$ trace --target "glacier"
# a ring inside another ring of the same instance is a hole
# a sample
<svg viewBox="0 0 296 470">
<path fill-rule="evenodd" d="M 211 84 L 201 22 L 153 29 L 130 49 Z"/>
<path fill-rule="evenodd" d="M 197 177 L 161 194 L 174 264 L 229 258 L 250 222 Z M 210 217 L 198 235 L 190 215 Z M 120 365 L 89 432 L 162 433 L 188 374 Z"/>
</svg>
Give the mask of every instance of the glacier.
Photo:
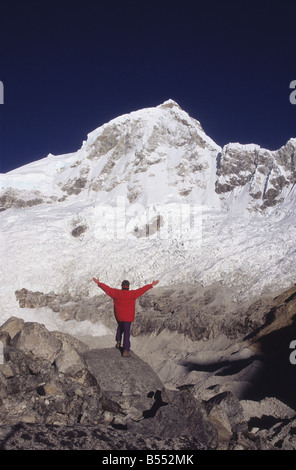
<svg viewBox="0 0 296 470">
<path fill-rule="evenodd" d="M 0 176 L 0 270 L 1 324 L 12 315 L 41 322 L 49 328 L 72 332 L 77 328 L 98 335 L 108 334 L 108 328 L 99 321 L 95 324 L 86 320 L 77 326 L 75 321 L 64 322 L 49 308 L 29 309 L 20 308 L 14 292 L 23 288 L 48 293 L 70 293 L 72 297 L 90 297 L 99 294 L 92 280 L 94 276 L 114 287 L 119 287 L 123 278 L 128 278 L 134 289 L 157 278 L 163 287 L 184 283 L 206 285 L 218 283 L 231 289 L 233 301 L 252 299 L 291 286 L 296 280 L 295 253 L 296 216 L 295 211 L 295 172 L 296 139 L 292 138 L 279 150 L 271 151 L 254 144 L 229 143 L 222 148 L 206 135 L 199 121 L 192 118 L 171 98 L 158 106 L 139 110 L 114 119 L 88 134 L 80 149 L 69 154 L 48 156 Z"/>
</svg>

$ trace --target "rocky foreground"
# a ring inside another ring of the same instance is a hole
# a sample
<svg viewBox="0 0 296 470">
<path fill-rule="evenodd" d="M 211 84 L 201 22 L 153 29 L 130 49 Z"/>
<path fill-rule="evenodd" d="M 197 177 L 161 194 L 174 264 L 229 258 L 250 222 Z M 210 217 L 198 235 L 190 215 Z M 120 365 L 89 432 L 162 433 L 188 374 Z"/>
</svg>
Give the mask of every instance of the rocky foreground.
<svg viewBox="0 0 296 470">
<path fill-rule="evenodd" d="M 296 443 L 296 368 L 292 363 L 290 344 L 296 337 L 294 318 L 296 311 L 296 287 L 270 299 L 262 299 L 238 312 L 227 313 L 226 297 L 220 298 L 220 305 L 225 305 L 225 314 L 218 315 L 219 302 L 213 292 L 204 293 L 203 304 L 199 301 L 199 317 L 193 303 L 187 307 L 187 316 L 181 306 L 185 294 L 192 299 L 192 292 L 172 292 L 165 302 L 165 292 L 160 290 L 141 299 L 132 342 L 133 352 L 131 358 L 123 358 L 112 342 L 108 348 L 103 343 L 94 345 L 57 331 L 48 331 L 43 324 L 26 322 L 19 318 L 11 317 L 0 329 L 0 339 L 4 346 L 3 362 L 0 366 L 0 448 L 4 450 L 38 449 L 155 450 L 243 449 L 257 450 L 296 449 Z M 206 318 L 206 306 L 212 306 Z"/>
</svg>

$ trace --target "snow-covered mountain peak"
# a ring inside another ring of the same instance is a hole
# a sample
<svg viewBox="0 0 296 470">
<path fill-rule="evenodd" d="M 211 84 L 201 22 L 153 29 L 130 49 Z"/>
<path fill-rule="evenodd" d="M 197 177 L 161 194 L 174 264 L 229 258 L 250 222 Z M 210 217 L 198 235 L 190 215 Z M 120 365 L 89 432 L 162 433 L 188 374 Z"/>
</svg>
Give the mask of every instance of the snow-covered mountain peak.
<svg viewBox="0 0 296 470">
<path fill-rule="evenodd" d="M 90 162 L 91 172 L 88 190 L 108 192 L 108 200 L 112 199 L 112 193 L 117 194 L 120 186 L 130 203 L 136 201 L 140 194 L 144 195 L 147 202 L 160 202 L 172 193 L 174 197 L 181 198 L 192 193 L 193 189 L 201 185 L 205 188 L 205 181 L 210 179 L 211 166 L 215 164 L 216 155 L 220 148 L 204 132 L 198 122 L 193 119 L 174 102 L 170 100 L 155 108 L 148 108 L 121 116 L 89 134 L 87 140 L 83 145 L 82 150 L 87 153 L 87 158 Z"/>
<path fill-rule="evenodd" d="M 295 175 L 295 157 L 296 139 L 291 138 L 282 148 L 276 151 L 270 151 L 255 144 L 242 145 L 238 143 L 229 143 L 222 148 L 206 135 L 199 122 L 191 117 L 174 100 L 170 99 L 155 107 L 142 109 L 118 117 L 89 133 L 81 148 L 77 152 L 56 156 L 52 155 L 0 176 L 0 202 L 3 210 L 10 207 L 25 207 L 44 203 L 67 202 L 74 203 L 79 195 L 79 201 L 116 205 L 118 197 L 124 197 L 128 204 L 140 203 L 145 206 L 155 203 L 165 203 L 170 202 L 199 204 L 247 214 L 248 211 L 262 211 L 282 203 L 294 187 Z"/>
<path fill-rule="evenodd" d="M 28 201 L 61 202 L 71 200 L 79 194 L 79 198 L 84 200 L 114 203 L 119 195 L 126 197 L 129 203 L 139 202 L 146 205 L 152 203 L 161 203 L 168 200 L 209 203 L 219 199 L 215 196 L 214 179 L 217 153 L 222 149 L 204 133 L 199 122 L 193 119 L 171 99 L 154 108 L 147 108 L 118 117 L 89 133 L 78 152 L 58 156 L 50 155 L 44 159 L 29 164 L 0 177 L 3 207 L 10 207 L 13 199 Z"/>
<path fill-rule="evenodd" d="M 157 106 L 160 107 L 164 107 L 171 108 L 175 107 L 180 109 L 182 110 L 178 103 L 172 99 L 169 99 L 167 100 L 163 103 Z"/>
</svg>

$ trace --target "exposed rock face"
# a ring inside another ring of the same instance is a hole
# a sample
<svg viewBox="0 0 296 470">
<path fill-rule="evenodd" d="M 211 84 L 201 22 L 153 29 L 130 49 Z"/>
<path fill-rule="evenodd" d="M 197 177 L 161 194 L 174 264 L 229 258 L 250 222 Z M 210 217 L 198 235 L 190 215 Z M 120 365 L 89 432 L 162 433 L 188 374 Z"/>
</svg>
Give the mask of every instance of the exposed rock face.
<svg viewBox="0 0 296 470">
<path fill-rule="evenodd" d="M 295 183 L 296 178 L 295 165 L 296 148 L 295 143 L 295 139 L 291 139 L 287 144 L 277 151 L 272 152 L 254 145 L 227 144 L 217 156 L 217 169 L 216 192 L 221 196 L 225 193 L 230 193 L 236 189 L 240 190 L 248 184 L 249 192 L 254 201 L 253 207 L 262 210 L 280 203 L 285 197 L 288 191 Z"/>
<path fill-rule="evenodd" d="M 224 314 L 236 311 L 239 307 L 230 300 L 227 291 L 221 285 L 208 289 L 197 286 L 189 286 L 183 285 L 176 288 L 158 288 L 156 292 L 152 291 L 147 293 L 139 299 L 137 306 L 137 317 L 133 327 L 133 335 L 145 333 L 159 332 L 163 329 L 167 329 L 188 335 L 193 339 L 198 339 L 202 337 L 210 337 L 213 333 L 212 328 L 221 329 L 221 323 L 225 321 Z M 92 297 L 72 297 L 69 293 L 61 294 L 33 292 L 23 288 L 15 293 L 21 308 L 33 308 L 48 307 L 59 314 L 64 321 L 75 319 L 79 321 L 87 319 L 93 322 L 100 320 L 108 327 L 114 328 L 116 324 L 113 313 L 113 304 L 111 299 L 104 295 L 100 295 Z M 213 322 L 209 321 L 209 308 L 211 308 L 214 316 L 221 315 L 215 327 Z M 230 329 L 235 330 L 236 321 Z M 241 318 L 237 322 L 241 324 Z M 217 295 L 220 296 L 217 302 Z"/>
<path fill-rule="evenodd" d="M 41 204 L 48 201 L 52 202 L 52 199 L 48 198 L 44 198 L 39 191 L 35 191 L 29 194 L 24 191 L 8 188 L 0 197 L 0 212 L 10 208 L 21 209 L 26 207 L 30 207 Z"/>
<path fill-rule="evenodd" d="M 113 327 L 115 324 L 114 316 L 112 313 L 112 307 L 110 303 L 110 299 L 107 296 L 99 295 L 93 297 L 72 295 L 68 292 L 60 294 L 55 294 L 54 292 L 46 293 L 36 291 L 32 292 L 24 288 L 14 292 L 21 308 L 35 308 L 48 307 L 53 310 L 53 312 L 59 313 L 60 317 L 65 321 L 74 319 L 78 321 L 88 320 L 94 323 L 99 320 L 103 321 L 105 325 Z"/>
<path fill-rule="evenodd" d="M 219 283 L 206 287 L 196 284 L 181 284 L 169 287 L 159 287 L 155 290 L 149 291 L 137 300 L 137 313 L 135 321 L 132 326 L 132 331 L 134 336 L 142 334 L 158 333 L 164 330 L 175 331 L 185 335 L 194 340 L 208 339 L 222 333 L 229 338 L 234 339 L 250 333 L 264 322 L 265 307 L 255 311 L 248 303 L 233 302 L 231 290 Z M 15 292 L 15 294 L 21 308 L 32 308 L 49 307 L 65 321 L 75 319 L 79 321 L 87 320 L 94 322 L 100 321 L 109 328 L 114 329 L 116 325 L 113 312 L 113 302 L 107 295 L 97 295 L 92 297 L 82 296 L 72 296 L 68 293 L 62 294 L 32 292 L 24 288 Z"/>
</svg>

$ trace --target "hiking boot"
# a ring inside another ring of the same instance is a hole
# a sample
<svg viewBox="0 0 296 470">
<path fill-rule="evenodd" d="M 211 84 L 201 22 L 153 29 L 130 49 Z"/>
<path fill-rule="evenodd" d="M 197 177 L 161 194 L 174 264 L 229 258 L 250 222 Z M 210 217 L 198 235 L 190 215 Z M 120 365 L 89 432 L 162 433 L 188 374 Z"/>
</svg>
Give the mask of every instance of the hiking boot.
<svg viewBox="0 0 296 470">
<path fill-rule="evenodd" d="M 118 340 L 115 347 L 118 349 L 120 348 L 120 343 Z"/>
<path fill-rule="evenodd" d="M 128 350 L 124 350 L 123 353 L 123 357 L 131 357 L 130 352 Z"/>
</svg>

